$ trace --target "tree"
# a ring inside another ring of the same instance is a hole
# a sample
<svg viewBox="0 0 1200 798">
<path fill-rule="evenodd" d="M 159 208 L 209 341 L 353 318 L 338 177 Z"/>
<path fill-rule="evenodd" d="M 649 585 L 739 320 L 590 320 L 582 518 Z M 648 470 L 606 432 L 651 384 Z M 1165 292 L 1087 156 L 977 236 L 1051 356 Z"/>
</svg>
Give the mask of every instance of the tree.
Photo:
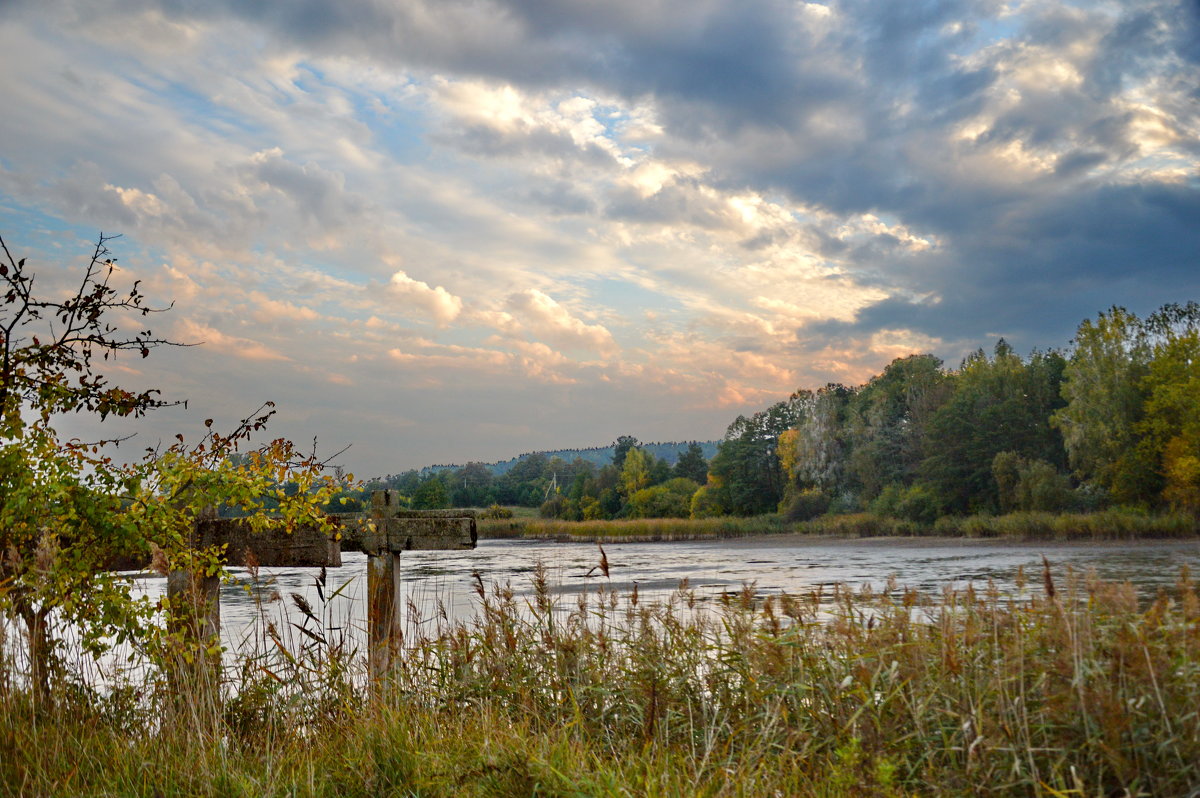
<svg viewBox="0 0 1200 798">
<path fill-rule="evenodd" d="M 617 469 L 623 468 L 625 459 L 629 451 L 639 446 L 639 441 L 635 436 L 623 435 L 618 437 L 614 444 L 614 453 L 612 463 Z"/>
<path fill-rule="evenodd" d="M 485 507 L 491 504 L 493 475 L 487 465 L 477 462 L 471 462 L 450 476 L 450 489 L 451 505 L 458 507 Z"/>
<path fill-rule="evenodd" d="M 424 480 L 413 494 L 411 506 L 415 509 L 444 509 L 450 507 L 449 491 L 440 475 L 433 475 Z"/>
<path fill-rule="evenodd" d="M 90 445 L 60 439 L 52 424 L 56 414 L 75 413 L 139 417 L 166 404 L 155 390 L 132 391 L 112 384 L 95 370 L 97 356 L 106 361 L 125 351 L 146 357 L 151 349 L 170 343 L 147 330 L 131 336 L 120 335 L 112 314 L 148 315 L 160 311 L 147 305 L 136 283 L 128 293 L 119 294 L 110 284 L 117 267 L 106 245 L 113 238 L 100 236 L 75 293 L 58 302 L 35 294 L 35 280 L 24 259 L 16 260 L 2 238 L 0 329 L 0 552 L 0 610 L 13 612 L 25 622 L 29 636 L 35 683 L 44 689 L 51 650 L 50 614 L 58 609 L 65 621 L 83 624 L 85 646 L 100 647 L 114 608 L 133 609 L 128 589 L 112 574 L 103 570 L 103 558 L 116 547 L 134 548 L 141 542 L 140 531 L 121 511 L 122 497 L 137 488 L 137 478 L 112 465 L 101 441 Z M 140 605 L 135 616 L 144 618 L 148 610 Z"/>
<path fill-rule="evenodd" d="M 783 487 L 783 476 L 777 453 L 777 446 L 781 434 L 797 425 L 800 419 L 800 407 L 797 394 L 748 418 L 740 416 L 730 425 L 709 467 L 709 481 L 701 504 L 707 513 L 714 507 L 723 507 L 734 514 L 751 515 L 774 511 L 779 504 Z"/>
<path fill-rule="evenodd" d="M 496 501 L 532 507 L 539 506 L 545 499 L 546 486 L 550 479 L 550 462 L 546 455 L 540 452 L 524 456 L 496 481 Z"/>
<path fill-rule="evenodd" d="M 1144 379 L 1148 373 L 1152 350 L 1146 329 L 1138 317 L 1123 308 L 1115 306 L 1097 316 L 1096 321 L 1084 320 L 1078 327 L 1074 341 L 1075 348 L 1064 370 L 1061 391 L 1066 404 L 1054 413 L 1052 423 L 1062 434 L 1070 465 L 1079 480 L 1096 484 L 1120 502 L 1143 501 L 1158 490 L 1153 467 L 1149 469 L 1136 445 L 1137 427 L 1143 416 L 1145 397 Z"/>
<path fill-rule="evenodd" d="M 141 318 L 160 311 L 147 305 L 136 283 L 124 294 L 111 285 L 117 267 L 106 246 L 113 238 L 101 236 L 76 290 L 64 300 L 47 299 L 34 293 L 35 280 L 24 259 L 15 260 L 2 238 L 0 326 L 0 553 L 0 612 L 16 614 L 27 626 L 33 682 L 45 694 L 54 654 L 53 618 L 77 626 L 84 649 L 97 654 L 113 643 L 162 631 L 148 622 L 155 612 L 147 600 L 135 596 L 129 581 L 105 568 L 113 555 L 148 555 L 157 549 L 168 568 L 217 573 L 221 568 L 220 551 L 192 549 L 191 533 L 197 516 L 223 504 L 242 508 L 255 529 L 301 522 L 322 523 L 319 509 L 333 493 L 332 479 L 318 484 L 323 463 L 299 453 L 291 443 L 280 439 L 247 452 L 238 452 L 275 412 L 269 402 L 226 436 L 214 431 L 212 419 L 205 421 L 207 432 L 196 444 L 188 445 L 182 435 L 165 451 L 149 450 L 143 462 L 123 466 L 109 454 L 116 441 L 81 442 L 61 439 L 52 422 L 66 412 L 135 417 L 168 404 L 156 390 L 131 390 L 111 384 L 96 367 L 129 351 L 146 358 L 154 348 L 172 343 L 146 330 L 124 337 L 119 316 L 130 315 Z M 283 516 L 276 522 L 262 512 L 269 498 Z M 281 488 L 289 482 L 297 487 L 293 493 Z"/>
<path fill-rule="evenodd" d="M 651 485 L 650 458 L 642 449 L 634 447 L 628 451 L 624 458 L 620 474 L 619 491 L 627 499 L 639 490 Z"/>
<path fill-rule="evenodd" d="M 951 386 L 938 358 L 925 354 L 898 358 L 847 400 L 844 445 L 848 452 L 847 469 L 854 487 L 861 491 L 863 500 L 873 499 L 885 486 L 895 483 L 906 485 L 912 482 L 924 454 L 924 439 L 929 420 L 949 394 Z"/>
<path fill-rule="evenodd" d="M 1029 460 L 1012 451 L 1006 451 L 995 455 L 992 469 L 998 492 L 1000 510 L 1004 512 L 1061 512 L 1070 508 L 1075 502 L 1075 496 L 1067 476 L 1050 464 L 1040 460 Z"/>
<path fill-rule="evenodd" d="M 954 381 L 954 393 L 932 416 L 925 439 L 926 456 L 920 465 L 920 476 L 935 490 L 945 508 L 958 512 L 998 509 L 1000 499 L 992 471 L 993 460 L 999 452 L 1012 451 L 1023 457 L 1047 462 L 1056 468 L 1064 466 L 1066 457 L 1060 434 L 1048 424 L 1051 414 L 1063 405 L 1059 392 L 1065 361 L 1056 353 L 1033 352 L 1027 363 L 1001 338 L 990 358 L 981 350 L 967 358 Z"/>
<path fill-rule="evenodd" d="M 638 490 L 630 496 L 629 505 L 630 509 L 629 516 L 635 518 L 686 518 L 690 516 L 692 498 L 700 487 L 696 482 L 685 478 L 673 478 L 663 483 Z"/>
<path fill-rule="evenodd" d="M 777 452 L 785 485 L 779 509 L 791 520 L 807 519 L 827 510 L 833 495 L 849 492 L 850 488 L 845 482 L 846 456 L 847 449 L 845 420 L 848 403 L 855 393 L 839 384 L 830 383 L 816 392 L 801 391 L 796 394 L 799 420 L 798 426 L 780 434 Z"/>
<path fill-rule="evenodd" d="M 831 383 L 815 392 L 801 392 L 799 396 L 801 421 L 790 441 L 791 451 L 786 452 L 787 465 L 785 471 L 798 488 L 813 487 L 831 494 L 844 487 L 843 478 L 846 455 L 846 416 L 848 404 L 854 395 L 854 391 L 840 384 Z M 781 459 L 785 455 L 781 445 Z"/>
<path fill-rule="evenodd" d="M 673 477 L 690 479 L 698 484 L 703 484 L 707 481 L 708 462 L 704 456 L 702 447 L 697 442 L 691 442 L 688 447 L 679 457 L 672 470 Z"/>
<path fill-rule="evenodd" d="M 1200 512 L 1200 306 L 1190 303 L 1184 306 L 1167 305 L 1148 318 L 1146 325 L 1152 341 L 1153 357 L 1140 384 L 1145 397 L 1142 418 L 1135 427 L 1138 434 L 1137 452 L 1159 480 L 1161 496 L 1155 498 L 1180 509 Z"/>
</svg>

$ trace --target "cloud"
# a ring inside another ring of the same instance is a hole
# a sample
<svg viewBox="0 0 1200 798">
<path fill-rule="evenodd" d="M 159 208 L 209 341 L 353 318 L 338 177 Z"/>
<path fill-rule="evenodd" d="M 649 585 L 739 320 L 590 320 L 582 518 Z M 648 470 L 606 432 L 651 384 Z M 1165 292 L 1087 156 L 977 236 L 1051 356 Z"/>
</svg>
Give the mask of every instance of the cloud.
<svg viewBox="0 0 1200 798">
<path fill-rule="evenodd" d="M 521 327 L 536 336 L 568 349 L 583 349 L 610 355 L 616 350 L 616 344 L 611 333 L 602 325 L 588 323 L 571 314 L 568 310 L 551 297 L 536 289 L 528 289 L 509 295 L 505 306 Z"/>
<path fill-rule="evenodd" d="M 458 318 L 463 308 L 463 300 L 452 294 L 440 285 L 432 289 L 427 283 L 413 279 L 402 270 L 397 270 L 392 275 L 386 287 L 389 297 L 407 305 L 415 306 L 433 317 L 439 325 L 446 325 Z"/>
<path fill-rule="evenodd" d="M 1200 214 L 1200 14 L 1195 3 L 942 2 L 669 0 L 562 3 L 539 0 L 376 0 L 180 3 L 175 0 L 23 0 L 0 9 L 0 99 L 10 111 L 0 118 L 0 205 L 25 239 L 55 254 L 99 228 L 126 232 L 127 262 L 157 294 L 171 299 L 211 350 L 270 370 L 272 383 L 291 385 L 308 419 L 337 418 L 354 440 L 369 439 L 381 471 L 389 454 L 361 418 L 392 432 L 419 465 L 425 448 L 524 428 L 559 443 L 586 413 L 600 441 L 644 423 L 724 427 L 723 416 L 829 380 L 861 381 L 910 348 L 931 348 L 950 363 L 997 332 L 1021 347 L 1063 345 L 1077 321 L 1118 300 L 1143 313 L 1164 301 L 1199 295 Z M 216 402 L 247 391 L 197 367 L 172 378 Z M 465 404 L 482 375 L 490 380 L 487 418 L 467 432 L 456 419 L 482 412 Z M 336 392 L 351 385 L 391 401 L 350 414 L 337 409 L 370 402 Z M 534 396 L 543 420 L 526 417 Z"/>
<path fill-rule="evenodd" d="M 288 356 L 259 342 L 246 338 L 230 335 L 212 327 L 185 319 L 176 325 L 176 333 L 179 339 L 189 344 L 208 347 L 213 350 L 239 358 L 252 361 L 285 361 L 292 360 Z"/>
</svg>

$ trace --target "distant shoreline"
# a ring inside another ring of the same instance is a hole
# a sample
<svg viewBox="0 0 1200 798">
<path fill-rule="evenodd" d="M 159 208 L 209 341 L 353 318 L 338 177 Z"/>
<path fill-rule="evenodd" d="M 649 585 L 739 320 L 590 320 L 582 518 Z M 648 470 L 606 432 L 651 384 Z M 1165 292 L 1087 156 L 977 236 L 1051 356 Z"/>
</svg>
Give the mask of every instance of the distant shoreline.
<svg viewBox="0 0 1200 798">
<path fill-rule="evenodd" d="M 480 521 L 480 539 L 521 539 L 558 542 L 615 543 L 724 541 L 745 541 L 752 538 L 778 541 L 782 536 L 792 540 L 930 540 L 976 542 L 981 540 L 1042 541 L 1200 540 L 1200 521 L 1188 514 L 1144 515 L 1120 511 L 1082 514 L 1017 513 L 999 516 L 945 517 L 930 525 L 869 514 L 823 516 L 809 521 L 789 522 L 777 515 L 699 519 L 636 519 L 572 522 L 550 519 L 491 519 Z"/>
</svg>

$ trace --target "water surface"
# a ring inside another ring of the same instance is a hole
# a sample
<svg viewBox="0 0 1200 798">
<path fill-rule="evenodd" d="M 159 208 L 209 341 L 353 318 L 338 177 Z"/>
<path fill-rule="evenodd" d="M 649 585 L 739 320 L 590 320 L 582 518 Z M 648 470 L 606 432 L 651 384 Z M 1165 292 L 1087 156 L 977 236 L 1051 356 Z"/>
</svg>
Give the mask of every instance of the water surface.
<svg viewBox="0 0 1200 798">
<path fill-rule="evenodd" d="M 703 602 L 751 585 L 758 596 L 782 593 L 802 594 L 840 584 L 856 590 L 868 584 L 879 590 L 888 582 L 936 595 L 947 588 L 984 587 L 991 580 L 1003 591 L 1016 592 L 1017 569 L 1024 569 L 1034 589 L 1039 589 L 1043 555 L 1049 560 L 1057 580 L 1065 580 L 1068 568 L 1082 574 L 1092 570 L 1105 580 L 1132 582 L 1145 599 L 1176 583 L 1182 565 L 1200 572 L 1200 541 L 1099 542 L 1025 542 L 891 538 L 836 540 L 780 536 L 774 537 L 695 542 L 612 544 L 603 546 L 610 567 L 607 579 L 600 571 L 600 548 L 595 544 L 484 539 L 474 551 L 408 552 L 401 557 L 407 635 L 442 619 L 470 619 L 477 609 L 476 573 L 486 586 L 509 585 L 517 597 L 529 599 L 533 591 L 531 580 L 536 563 L 545 565 L 553 593 L 570 607 L 579 592 L 606 588 L 628 594 L 636 585 L 642 601 L 667 596 L 685 579 Z M 295 592 L 305 597 L 326 622 L 360 639 L 365 620 L 366 555 L 346 554 L 343 568 L 328 570 L 323 591 L 314 587 L 320 568 L 262 569 L 256 582 L 242 569 L 235 570 L 233 580 L 222 588 L 223 636 L 227 647 L 235 648 L 261 629 L 255 623 L 263 607 L 272 618 L 286 607 L 289 621 L 301 621 L 290 597 Z M 162 591 L 164 579 L 147 580 L 148 591 Z"/>
</svg>

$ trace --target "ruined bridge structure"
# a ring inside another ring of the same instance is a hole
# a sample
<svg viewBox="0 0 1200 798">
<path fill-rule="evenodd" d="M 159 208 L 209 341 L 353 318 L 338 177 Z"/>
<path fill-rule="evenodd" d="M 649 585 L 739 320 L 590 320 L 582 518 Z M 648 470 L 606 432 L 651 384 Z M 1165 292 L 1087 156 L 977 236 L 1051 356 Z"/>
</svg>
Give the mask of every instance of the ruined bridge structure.
<svg viewBox="0 0 1200 798">
<path fill-rule="evenodd" d="M 402 618 L 400 557 L 403 551 L 474 549 L 478 538 L 475 511 L 461 509 L 416 511 L 402 508 L 396 491 L 377 491 L 372 494 L 370 513 L 333 515 L 334 535 L 313 527 L 300 527 L 290 532 L 254 533 L 245 519 L 206 517 L 197 520 L 194 543 L 198 547 L 225 545 L 224 562 L 239 565 L 253 560 L 263 567 L 288 567 L 309 566 L 342 567 L 341 551 L 362 551 L 368 555 L 367 579 L 368 673 L 374 689 L 383 684 L 399 652 Z M 174 570 L 168 574 L 168 604 L 172 607 L 174 628 L 186 638 L 196 642 L 220 639 L 219 577 Z M 219 677 L 219 662 L 196 663 L 190 668 L 181 660 L 178 667 L 194 671 L 193 675 L 215 686 Z"/>
</svg>

